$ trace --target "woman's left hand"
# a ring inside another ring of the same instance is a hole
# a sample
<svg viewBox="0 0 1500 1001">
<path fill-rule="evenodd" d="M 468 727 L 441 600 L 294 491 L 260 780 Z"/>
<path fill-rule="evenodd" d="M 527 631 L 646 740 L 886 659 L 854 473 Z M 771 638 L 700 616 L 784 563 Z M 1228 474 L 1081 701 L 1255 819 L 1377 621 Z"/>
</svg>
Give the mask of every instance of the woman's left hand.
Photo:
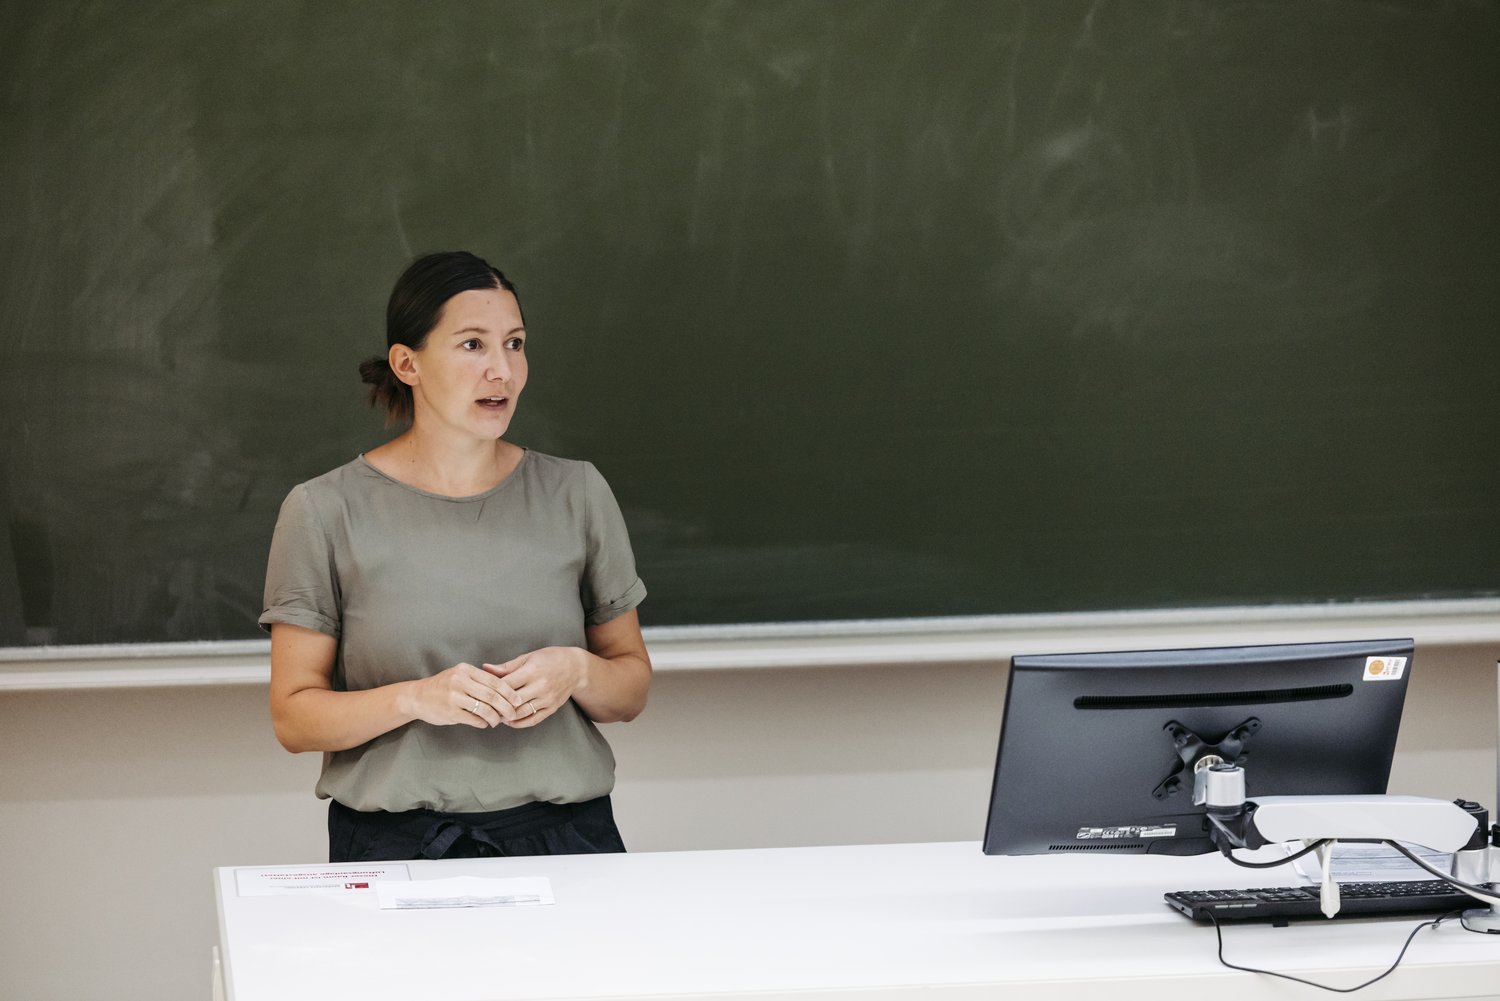
<svg viewBox="0 0 1500 1001">
<path fill-rule="evenodd" d="M 514 729 L 534 726 L 556 712 L 586 680 L 591 653 L 579 647 L 546 647 L 520 656 L 502 664 L 482 664 L 485 670 L 505 680 L 518 696 L 514 703 L 521 716 L 515 720 L 501 721 Z"/>
</svg>

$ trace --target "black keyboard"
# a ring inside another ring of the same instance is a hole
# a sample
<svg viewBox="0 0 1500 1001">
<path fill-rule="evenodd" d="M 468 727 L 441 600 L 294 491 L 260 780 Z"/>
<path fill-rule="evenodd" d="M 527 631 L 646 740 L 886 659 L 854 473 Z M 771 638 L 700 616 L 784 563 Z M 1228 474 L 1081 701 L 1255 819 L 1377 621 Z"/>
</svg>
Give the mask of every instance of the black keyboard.
<svg viewBox="0 0 1500 1001">
<path fill-rule="evenodd" d="M 1176 891 L 1163 895 L 1167 904 L 1197 921 L 1263 921 L 1279 923 L 1294 919 L 1323 917 L 1318 886 Z M 1339 884 L 1341 905 L 1336 918 L 1387 915 L 1436 914 L 1482 906 L 1478 900 L 1440 880 L 1396 882 L 1355 882 Z"/>
</svg>

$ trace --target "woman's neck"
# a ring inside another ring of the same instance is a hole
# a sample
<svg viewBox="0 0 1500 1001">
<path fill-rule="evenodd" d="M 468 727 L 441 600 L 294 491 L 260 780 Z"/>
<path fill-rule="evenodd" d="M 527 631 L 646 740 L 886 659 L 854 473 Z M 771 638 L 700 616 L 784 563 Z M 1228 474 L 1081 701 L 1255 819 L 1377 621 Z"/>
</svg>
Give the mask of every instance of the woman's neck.
<svg viewBox="0 0 1500 1001">
<path fill-rule="evenodd" d="M 420 428 L 414 427 L 393 440 L 368 452 L 365 458 L 383 472 L 404 483 L 430 493 L 454 497 L 469 496 L 485 492 L 497 485 L 513 472 L 525 450 L 504 440 L 469 439 L 460 443 L 422 432 Z"/>
</svg>

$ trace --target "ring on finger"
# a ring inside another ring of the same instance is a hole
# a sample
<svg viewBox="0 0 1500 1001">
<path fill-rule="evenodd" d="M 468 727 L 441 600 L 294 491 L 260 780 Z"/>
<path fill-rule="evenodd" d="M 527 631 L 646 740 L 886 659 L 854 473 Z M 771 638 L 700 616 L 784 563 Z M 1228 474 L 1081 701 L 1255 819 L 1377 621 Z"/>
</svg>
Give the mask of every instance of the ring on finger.
<svg viewBox="0 0 1500 1001">
<path fill-rule="evenodd" d="M 538 712 L 537 708 L 535 705 L 534 700 L 528 700 L 528 704 L 531 708 L 531 715 L 536 715 Z"/>
<path fill-rule="evenodd" d="M 477 715 L 480 704 L 480 701 L 477 697 L 473 698 L 472 706 L 467 710 L 472 714 Z"/>
</svg>

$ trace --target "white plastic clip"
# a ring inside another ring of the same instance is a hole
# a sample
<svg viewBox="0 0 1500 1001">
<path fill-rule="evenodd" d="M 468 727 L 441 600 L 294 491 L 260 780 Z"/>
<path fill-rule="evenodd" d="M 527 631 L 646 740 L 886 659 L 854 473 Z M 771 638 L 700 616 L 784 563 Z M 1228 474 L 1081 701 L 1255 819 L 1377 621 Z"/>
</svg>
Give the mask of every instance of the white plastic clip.
<svg viewBox="0 0 1500 1001">
<path fill-rule="evenodd" d="M 1326 917 L 1333 918 L 1341 909 L 1341 899 L 1339 887 L 1333 876 L 1332 869 L 1332 859 L 1335 842 L 1331 840 L 1326 840 L 1315 851 L 1321 870 L 1320 907 Z M 1312 842 L 1304 842 L 1305 845 Z"/>
</svg>

